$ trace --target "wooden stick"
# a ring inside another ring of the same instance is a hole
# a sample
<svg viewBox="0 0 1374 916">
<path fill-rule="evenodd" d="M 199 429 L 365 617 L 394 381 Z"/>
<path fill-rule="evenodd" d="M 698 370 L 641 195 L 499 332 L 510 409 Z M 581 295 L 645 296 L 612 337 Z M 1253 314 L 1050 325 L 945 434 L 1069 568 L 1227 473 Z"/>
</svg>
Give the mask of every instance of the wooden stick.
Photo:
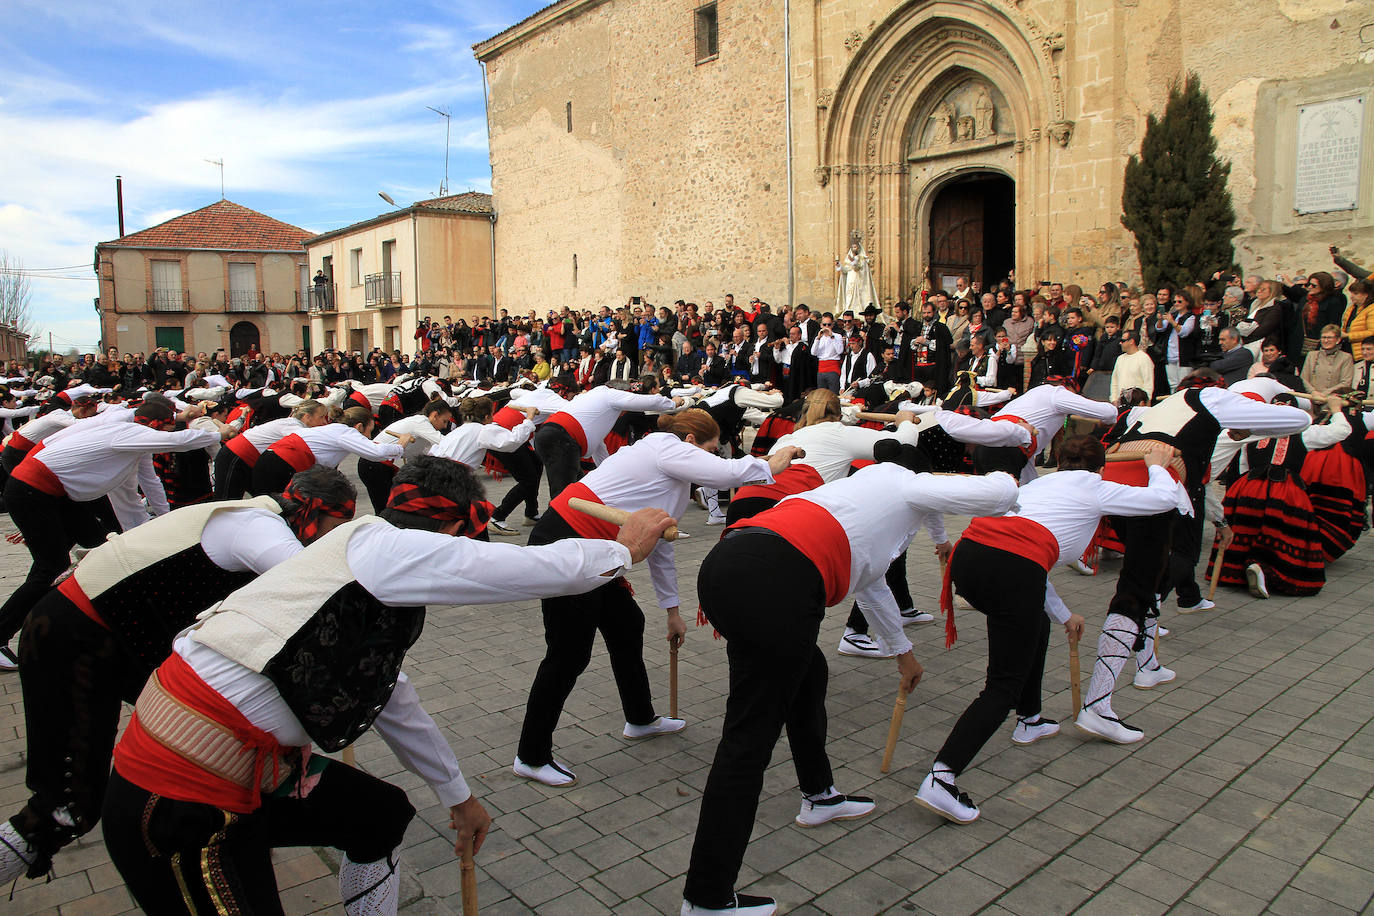
<svg viewBox="0 0 1374 916">
<path fill-rule="evenodd" d="M 889 773 L 896 745 L 900 732 L 905 710 L 907 695 L 906 691 L 899 688 L 892 715 L 883 758 L 880 770 L 883 774 Z"/>
<path fill-rule="evenodd" d="M 1213 600 L 1218 588 L 1222 568 L 1227 547 L 1223 545 L 1219 549 L 1214 562 L 1214 567 L 1210 582 L 1209 590 L 1207 598 L 1209 601 Z"/>
<path fill-rule="evenodd" d="M 477 879 L 475 873 L 475 865 L 471 849 L 462 852 L 460 867 L 460 876 L 463 916 L 478 916 L 478 906 Z"/>
<path fill-rule="evenodd" d="M 570 508 L 591 516 L 616 525 L 623 525 L 632 514 L 628 511 L 575 497 L 568 499 Z M 663 540 L 672 541 L 679 539 L 679 530 L 675 525 L 669 527 L 661 536 Z"/>
<path fill-rule="evenodd" d="M 341 755 L 342 762 L 350 767 L 357 768 L 356 759 L 356 753 L 353 745 L 351 744 L 342 750 Z"/>
<path fill-rule="evenodd" d="M 1069 642 L 1069 659 L 1072 708 L 1071 717 L 1075 719 L 1081 707 L 1081 676 L 1078 646 L 1078 640 L 1071 638 Z"/>
<path fill-rule="evenodd" d="M 670 649 L 670 718 L 678 718 L 678 646 L 672 645 Z"/>
</svg>

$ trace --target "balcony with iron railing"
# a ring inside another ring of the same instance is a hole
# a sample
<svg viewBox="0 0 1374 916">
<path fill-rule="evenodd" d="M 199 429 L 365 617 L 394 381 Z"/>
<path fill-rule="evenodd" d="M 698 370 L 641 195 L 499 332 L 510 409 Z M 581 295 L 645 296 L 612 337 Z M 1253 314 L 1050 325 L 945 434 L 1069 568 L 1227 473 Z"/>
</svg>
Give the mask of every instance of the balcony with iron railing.
<svg viewBox="0 0 1374 916">
<path fill-rule="evenodd" d="M 225 311 L 234 313 L 249 312 L 265 312 L 265 293 L 261 290 L 224 290 L 224 303 Z"/>
<path fill-rule="evenodd" d="M 308 310 L 311 314 L 332 313 L 337 310 L 336 301 L 337 285 L 331 282 L 320 284 L 312 284 L 307 294 L 309 298 L 309 305 Z M 300 294 L 297 292 L 298 304 Z"/>
<path fill-rule="evenodd" d="M 148 288 L 146 299 L 148 311 L 157 312 L 188 312 L 190 308 L 190 291 L 183 289 L 168 289 Z"/>
<path fill-rule="evenodd" d="M 372 308 L 401 304 L 401 272 L 391 272 L 366 275 L 364 279 L 365 293 L 365 306 Z"/>
</svg>

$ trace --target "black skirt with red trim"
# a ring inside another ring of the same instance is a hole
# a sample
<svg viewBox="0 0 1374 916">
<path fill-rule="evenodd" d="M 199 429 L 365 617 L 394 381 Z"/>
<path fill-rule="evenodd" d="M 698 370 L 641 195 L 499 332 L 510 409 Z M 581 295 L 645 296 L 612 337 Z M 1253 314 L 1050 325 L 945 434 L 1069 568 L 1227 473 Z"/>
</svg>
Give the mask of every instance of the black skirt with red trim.
<svg viewBox="0 0 1374 916">
<path fill-rule="evenodd" d="M 785 435 L 792 433 L 795 429 L 796 423 L 795 419 L 775 415 L 771 415 L 765 418 L 758 431 L 752 444 L 750 454 L 754 457 L 766 457 L 778 439 Z"/>
<path fill-rule="evenodd" d="M 1366 484 L 1364 469 L 1359 461 L 1339 445 L 1334 447 L 1308 453 L 1303 466 L 1302 474 L 1315 513 L 1323 549 L 1327 562 L 1332 562 L 1350 550 L 1362 532 L 1365 512 Z"/>
<path fill-rule="evenodd" d="M 1226 521 L 1234 533 L 1234 539 L 1223 560 L 1220 585 L 1246 587 L 1246 567 L 1255 562 L 1264 570 L 1268 590 L 1272 593 L 1293 596 L 1307 596 L 1319 593 L 1325 582 L 1325 558 L 1315 513 L 1307 493 L 1287 472 L 1280 469 L 1267 469 L 1240 478 L 1229 487 L 1223 502 Z M 1211 576 L 1216 557 L 1215 547 L 1206 574 Z"/>
</svg>

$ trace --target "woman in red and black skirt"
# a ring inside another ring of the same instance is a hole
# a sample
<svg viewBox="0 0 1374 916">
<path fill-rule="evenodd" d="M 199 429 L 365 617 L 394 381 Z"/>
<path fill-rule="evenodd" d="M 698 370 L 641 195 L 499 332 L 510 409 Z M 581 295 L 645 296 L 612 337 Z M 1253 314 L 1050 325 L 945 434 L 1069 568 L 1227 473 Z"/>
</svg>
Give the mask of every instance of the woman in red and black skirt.
<svg viewBox="0 0 1374 916">
<path fill-rule="evenodd" d="M 1328 448 L 1309 451 L 1303 464 L 1302 473 L 1316 515 L 1323 552 L 1328 563 L 1335 561 L 1352 547 L 1364 529 L 1367 480 L 1364 464 L 1372 448 L 1363 410 L 1355 409 L 1344 414 L 1352 431 L 1339 443 Z"/>
<path fill-rule="evenodd" d="M 1331 398 L 1332 416 L 1328 423 L 1312 426 L 1301 434 L 1259 440 L 1247 446 L 1248 473 L 1232 483 L 1223 502 L 1226 521 L 1235 536 L 1223 560 L 1220 585 L 1246 587 L 1256 598 L 1268 598 L 1271 592 L 1291 596 L 1317 595 L 1325 583 L 1325 557 L 1316 515 L 1300 474 L 1309 450 L 1328 447 L 1344 440 L 1351 428 L 1340 410 L 1340 399 Z M 1287 398 L 1281 396 L 1274 398 L 1276 404 Z M 1216 558 L 1209 562 L 1209 576 Z"/>
</svg>

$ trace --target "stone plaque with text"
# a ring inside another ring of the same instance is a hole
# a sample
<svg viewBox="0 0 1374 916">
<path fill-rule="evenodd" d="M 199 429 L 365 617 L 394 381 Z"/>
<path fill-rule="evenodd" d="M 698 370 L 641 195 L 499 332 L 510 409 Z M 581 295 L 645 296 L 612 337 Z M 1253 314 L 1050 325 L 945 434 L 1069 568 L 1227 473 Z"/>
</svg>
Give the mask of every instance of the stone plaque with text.
<svg viewBox="0 0 1374 916">
<path fill-rule="evenodd" d="M 1298 213 L 1319 213 L 1356 209 L 1359 205 L 1361 146 L 1365 98 L 1353 97 L 1300 106 L 1298 111 L 1296 168 L 1294 208 Z"/>
</svg>

